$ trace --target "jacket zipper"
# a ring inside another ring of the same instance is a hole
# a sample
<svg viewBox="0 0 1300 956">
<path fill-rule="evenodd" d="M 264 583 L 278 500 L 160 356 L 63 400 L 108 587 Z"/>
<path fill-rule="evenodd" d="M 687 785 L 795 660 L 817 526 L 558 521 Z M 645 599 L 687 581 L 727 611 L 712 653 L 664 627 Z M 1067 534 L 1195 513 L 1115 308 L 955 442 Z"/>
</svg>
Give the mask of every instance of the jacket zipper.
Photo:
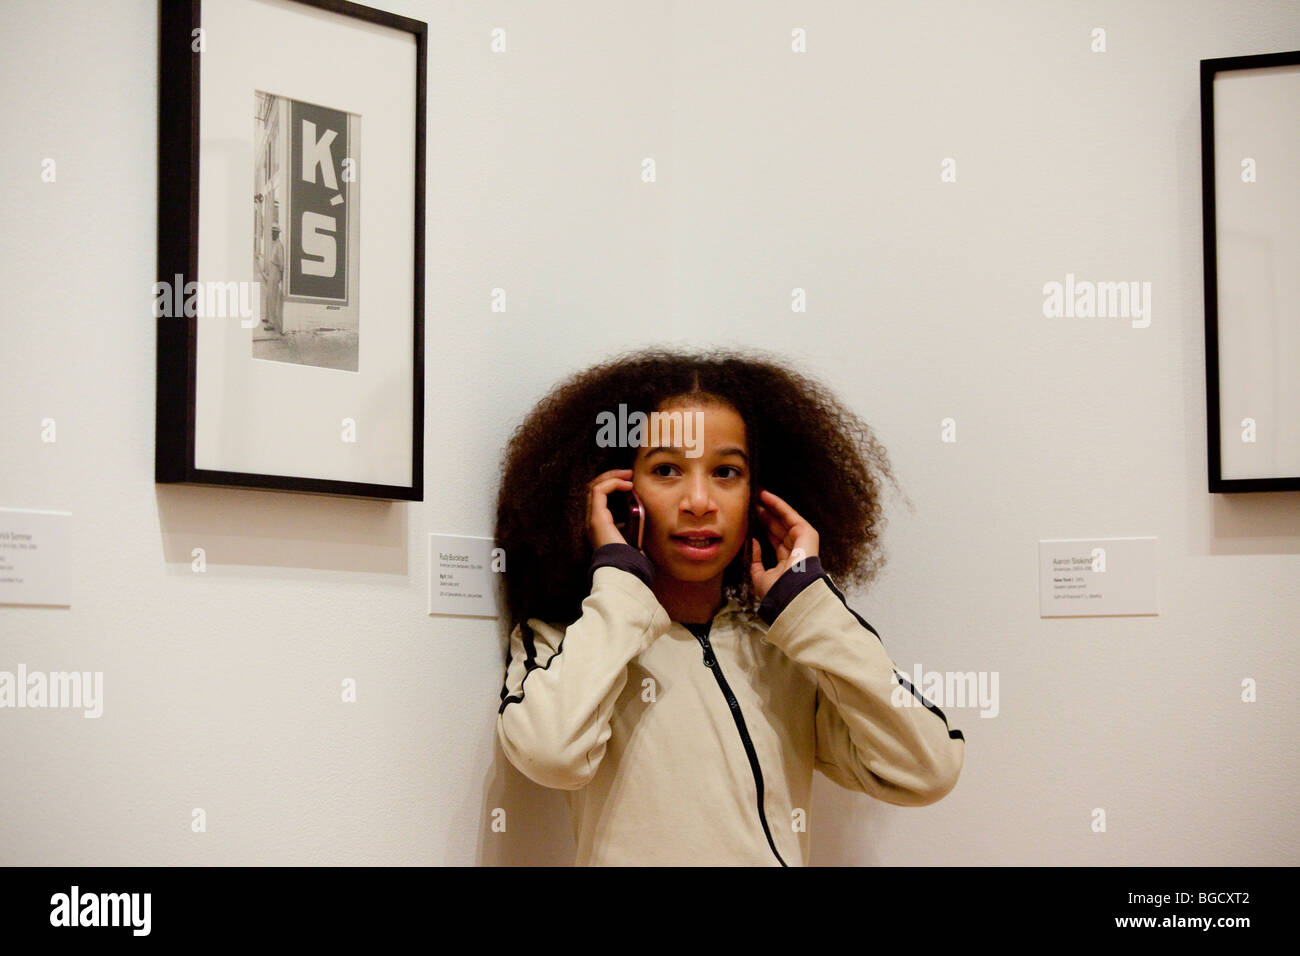
<svg viewBox="0 0 1300 956">
<path fill-rule="evenodd" d="M 757 793 L 757 805 L 761 823 L 770 848 L 782 866 L 787 866 L 776 848 L 766 819 L 763 800 L 764 794 L 764 785 L 760 765 L 743 717 L 737 701 L 723 675 L 719 664 L 707 637 L 696 634 L 696 638 L 702 645 L 704 652 L 704 664 L 711 669 L 729 705 L 738 728 L 755 778 Z"/>
</svg>

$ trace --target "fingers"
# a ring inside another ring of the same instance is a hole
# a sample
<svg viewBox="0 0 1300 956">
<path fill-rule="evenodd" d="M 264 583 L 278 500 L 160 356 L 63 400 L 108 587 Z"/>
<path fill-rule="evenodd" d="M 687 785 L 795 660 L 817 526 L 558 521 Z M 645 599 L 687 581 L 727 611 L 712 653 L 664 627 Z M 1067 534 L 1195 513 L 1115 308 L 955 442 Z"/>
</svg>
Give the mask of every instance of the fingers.
<svg viewBox="0 0 1300 956">
<path fill-rule="evenodd" d="M 777 516 L 760 504 L 756 506 L 756 514 L 764 526 L 770 542 L 780 558 L 785 557 L 796 536 L 793 527 L 789 527 Z"/>
<path fill-rule="evenodd" d="M 781 534 L 782 548 L 778 550 L 783 558 L 792 553 L 797 544 L 808 552 L 815 554 L 819 548 L 819 536 L 816 530 L 788 503 L 778 496 L 764 489 L 760 493 L 763 503 L 755 505 L 757 512 L 768 528 L 771 535 Z"/>
<path fill-rule="evenodd" d="M 786 527 L 792 527 L 804 521 L 800 516 L 785 500 L 764 488 L 760 493 L 760 507 L 766 506 L 782 520 Z"/>
<path fill-rule="evenodd" d="M 626 477 L 631 477 L 633 473 L 633 469 L 611 469 L 602 473 L 592 480 L 589 484 L 593 484 L 611 476 Z"/>
<path fill-rule="evenodd" d="M 598 486 L 605 485 L 612 481 L 621 480 L 625 481 L 630 484 L 633 473 L 632 469 L 611 469 L 599 475 L 588 483 L 589 491 L 594 492 Z M 613 484 L 609 487 L 616 487 Z"/>
<path fill-rule="evenodd" d="M 598 501 L 602 502 L 606 495 L 611 491 L 622 489 L 630 489 L 634 486 L 631 478 L 633 473 L 631 469 L 615 469 L 603 473 L 588 483 L 589 500 L 594 503 Z"/>
<path fill-rule="evenodd" d="M 763 564 L 761 546 L 756 538 L 751 538 L 750 546 L 752 559 L 750 565 L 750 578 L 755 596 L 761 601 L 765 598 L 771 586 L 784 570 L 781 561 L 771 569 L 765 568 Z"/>
<path fill-rule="evenodd" d="M 620 489 L 629 490 L 634 487 L 634 483 L 629 479 L 610 477 L 590 487 L 590 493 L 592 497 L 600 496 L 603 497 L 607 495 L 611 492 Z"/>
<path fill-rule="evenodd" d="M 615 524 L 608 503 L 608 494 L 621 490 L 631 491 L 634 486 L 631 477 L 633 473 L 631 469 L 613 469 L 603 473 L 588 483 L 587 514 L 588 535 L 594 549 L 604 544 L 621 542 L 625 540 Z"/>
</svg>

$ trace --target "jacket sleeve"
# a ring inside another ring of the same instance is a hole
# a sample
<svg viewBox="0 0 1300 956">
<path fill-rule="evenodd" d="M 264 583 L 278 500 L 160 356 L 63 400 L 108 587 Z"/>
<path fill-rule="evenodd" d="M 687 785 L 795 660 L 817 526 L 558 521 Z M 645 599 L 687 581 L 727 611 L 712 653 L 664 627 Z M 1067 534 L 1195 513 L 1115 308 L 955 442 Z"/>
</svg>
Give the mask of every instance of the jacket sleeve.
<svg viewBox="0 0 1300 956">
<path fill-rule="evenodd" d="M 922 806 L 941 799 L 954 788 L 964 762 L 964 737 L 961 731 L 949 728 L 945 715 L 897 672 L 876 631 L 852 610 L 815 557 L 805 559 L 805 571 L 788 570 L 774 585 L 758 611 L 770 627 L 765 638 L 795 661 L 812 669 L 817 679 L 815 768 L 840 785 L 898 806 Z"/>
<path fill-rule="evenodd" d="M 497 723 L 497 736 L 508 759 L 518 770 L 540 785 L 568 790 L 584 787 L 597 771 L 611 733 L 610 720 L 616 702 L 625 685 L 629 663 L 671 626 L 671 620 L 649 586 L 654 571 L 648 559 L 630 545 L 608 545 L 596 550 L 590 572 L 591 587 L 578 619 L 565 629 L 531 618 L 516 627 L 510 638 L 509 654 Z"/>
</svg>

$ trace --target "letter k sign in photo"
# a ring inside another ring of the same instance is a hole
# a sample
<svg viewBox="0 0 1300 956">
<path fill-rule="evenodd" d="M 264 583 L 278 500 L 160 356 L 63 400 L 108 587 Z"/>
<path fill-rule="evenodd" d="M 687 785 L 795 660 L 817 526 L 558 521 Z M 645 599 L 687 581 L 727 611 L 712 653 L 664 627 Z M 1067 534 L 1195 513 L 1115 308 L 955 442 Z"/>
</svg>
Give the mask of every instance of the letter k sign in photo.
<svg viewBox="0 0 1300 956">
<path fill-rule="evenodd" d="M 291 117 L 289 247 L 288 295 L 347 303 L 349 202 L 345 172 L 348 168 L 349 115 L 341 111 L 294 100 L 289 103 Z"/>
</svg>

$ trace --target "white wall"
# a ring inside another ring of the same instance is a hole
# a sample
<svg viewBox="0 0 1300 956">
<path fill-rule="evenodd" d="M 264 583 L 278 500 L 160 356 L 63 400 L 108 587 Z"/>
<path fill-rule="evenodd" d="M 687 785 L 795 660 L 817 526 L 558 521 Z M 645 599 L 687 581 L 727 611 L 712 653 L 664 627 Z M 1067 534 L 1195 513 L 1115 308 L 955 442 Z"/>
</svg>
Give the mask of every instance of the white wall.
<svg viewBox="0 0 1300 956">
<path fill-rule="evenodd" d="M 958 788 L 931 808 L 897 809 L 817 780 L 814 864 L 1298 864 L 1294 814 L 1300 494 L 1211 496 L 1206 492 L 1198 59 L 1300 48 L 1300 5 L 1289 2 L 622 2 L 450 3 L 372 0 L 429 23 L 426 502 L 409 506 L 257 491 L 156 486 L 153 481 L 157 2 L 0 3 L 3 347 L 0 351 L 0 506 L 72 510 L 76 518 L 72 609 L 0 608 L 0 669 L 103 670 L 107 688 L 99 721 L 62 711 L 0 711 L 0 864 L 564 863 L 573 853 L 563 796 L 535 787 L 505 762 L 494 739 L 504 640 L 494 621 L 426 617 L 427 532 L 489 535 L 500 446 L 529 405 L 559 378 L 615 351 L 648 342 L 745 343 L 781 352 L 828 382 L 878 428 L 916 512 L 891 499 L 888 572 L 853 604 L 879 629 L 898 667 L 1000 672 L 1000 716 L 948 709 L 969 743 Z M 1039 619 L 1035 543 L 1042 537 L 1158 536 L 1162 613 L 1159 617 Z M 1042 285 L 1065 276 L 1152 282 L 1152 322 L 1042 318 Z M 358 704 L 337 702 L 343 677 L 359 681 Z M 956 417 L 959 442 L 940 443 L 938 422 Z M 791 288 L 807 289 L 808 314 L 790 313 Z M 1240 681 L 1258 680 L 1259 703 L 1240 703 Z M 492 288 L 507 289 L 509 312 L 488 311 Z M 490 53 L 490 30 L 505 29 L 509 53 Z M 958 182 L 939 182 L 942 158 L 957 159 Z M 190 571 L 190 548 L 206 548 L 207 573 Z M 507 808 L 507 834 L 489 831 L 494 807 Z M 1092 808 L 1107 810 L 1108 833 L 1090 832 Z M 790 52 L 792 29 L 807 30 L 808 53 Z M 57 443 L 39 441 L 44 417 L 57 419 Z M 208 832 L 190 832 L 192 808 L 207 811 Z M 57 183 L 40 182 L 44 157 L 57 159 Z M 640 182 L 643 157 L 657 161 L 657 183 Z M 1095 26 L 1106 28 L 1107 52 L 1089 52 Z"/>
</svg>

